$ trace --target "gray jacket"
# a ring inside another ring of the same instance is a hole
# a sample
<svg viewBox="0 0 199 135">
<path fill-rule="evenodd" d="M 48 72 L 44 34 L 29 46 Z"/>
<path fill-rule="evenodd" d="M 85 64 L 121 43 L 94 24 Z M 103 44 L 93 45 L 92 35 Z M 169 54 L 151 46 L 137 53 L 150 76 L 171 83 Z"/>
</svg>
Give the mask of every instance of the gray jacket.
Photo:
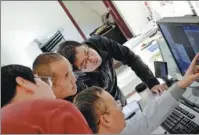
<svg viewBox="0 0 199 135">
<path fill-rule="evenodd" d="M 147 104 L 142 113 L 141 111 L 138 112 L 131 118 L 126 121 L 126 126 L 122 132 L 121 134 L 149 134 L 159 127 L 160 125 L 172 111 L 177 105 L 179 103 L 178 101 L 179 99 L 185 91 L 185 89 L 182 89 L 177 86 L 177 84 L 175 84 L 170 88 L 169 88 L 168 92 L 166 92 L 159 98 L 150 102 L 147 102 Z"/>
</svg>

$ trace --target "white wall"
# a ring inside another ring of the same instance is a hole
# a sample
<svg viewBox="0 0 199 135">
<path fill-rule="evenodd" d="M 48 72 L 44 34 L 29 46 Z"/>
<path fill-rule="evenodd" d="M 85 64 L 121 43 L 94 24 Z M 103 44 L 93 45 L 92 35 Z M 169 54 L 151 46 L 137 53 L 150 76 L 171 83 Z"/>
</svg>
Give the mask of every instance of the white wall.
<svg viewBox="0 0 199 135">
<path fill-rule="evenodd" d="M 160 18 L 167 17 L 182 16 L 186 15 L 190 14 L 188 15 L 192 14 L 192 12 L 189 5 L 187 1 L 167 1 L 164 6 L 161 5 L 161 1 L 150 1 L 150 5 L 154 11 L 158 13 L 160 17 Z"/>
<path fill-rule="evenodd" d="M 79 26 L 87 38 L 91 36 L 89 34 L 95 30 L 97 28 L 102 25 L 103 25 L 101 17 L 104 13 L 108 12 L 107 8 L 106 7 L 103 3 L 102 1 L 63 1 L 64 4 L 67 8 Z"/>
<path fill-rule="evenodd" d="M 199 15 L 199 1 L 191 1 L 192 4 L 194 9 L 195 9 L 195 10 L 197 14 L 198 17 Z"/>
<path fill-rule="evenodd" d="M 34 59 L 37 55 L 41 53 L 38 47 L 31 42 L 36 38 L 40 38 L 48 35 L 56 31 L 61 28 L 64 30 L 63 32 L 66 39 L 72 39 L 76 40 L 81 41 L 83 40 L 74 26 L 70 20 L 67 16 L 62 8 L 57 1 L 2 1 L 1 4 L 1 62 L 4 64 L 20 64 L 25 65 L 31 67 Z"/>
<path fill-rule="evenodd" d="M 133 33 L 137 35 L 138 34 L 143 31 L 143 28 L 150 22 L 147 19 L 147 18 L 149 14 L 147 10 L 142 1 L 113 1 L 113 3 L 116 7 L 118 10 L 120 14 L 123 18 L 127 24 L 129 28 Z"/>
</svg>

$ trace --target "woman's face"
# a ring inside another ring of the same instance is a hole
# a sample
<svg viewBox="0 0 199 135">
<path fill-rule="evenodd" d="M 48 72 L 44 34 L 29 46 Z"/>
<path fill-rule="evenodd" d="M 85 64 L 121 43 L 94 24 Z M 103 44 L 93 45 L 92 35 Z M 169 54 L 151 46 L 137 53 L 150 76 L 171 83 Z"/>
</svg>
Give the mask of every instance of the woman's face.
<svg viewBox="0 0 199 135">
<path fill-rule="evenodd" d="M 102 61 L 102 60 L 99 54 L 94 49 L 90 48 L 86 45 L 81 45 L 83 46 L 76 47 L 76 59 L 74 65 L 75 63 L 75 65 L 80 71 L 85 72 L 91 72 L 95 70 L 101 65 Z"/>
</svg>

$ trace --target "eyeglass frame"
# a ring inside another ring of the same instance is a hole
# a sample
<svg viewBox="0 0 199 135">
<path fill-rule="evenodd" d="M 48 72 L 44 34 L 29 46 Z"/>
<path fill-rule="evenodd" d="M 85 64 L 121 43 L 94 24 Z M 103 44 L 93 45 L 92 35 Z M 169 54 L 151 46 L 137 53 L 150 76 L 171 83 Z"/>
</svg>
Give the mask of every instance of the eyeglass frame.
<svg viewBox="0 0 199 135">
<path fill-rule="evenodd" d="M 34 78 L 39 78 L 40 79 L 47 84 L 52 88 L 53 84 L 52 81 L 52 77 L 44 76 L 34 75 Z M 49 79 L 47 80 L 51 83 L 50 84 L 43 80 L 44 79 Z M 43 78 L 43 79 L 42 80 L 42 78 Z"/>
<path fill-rule="evenodd" d="M 89 47 L 88 46 L 84 44 L 85 48 L 86 46 L 85 54 L 86 58 L 84 60 L 85 62 L 80 66 L 82 67 L 78 68 L 81 72 L 82 69 L 85 69 L 88 61 L 89 55 Z M 84 63 L 85 63 L 85 64 L 84 65 Z"/>
</svg>

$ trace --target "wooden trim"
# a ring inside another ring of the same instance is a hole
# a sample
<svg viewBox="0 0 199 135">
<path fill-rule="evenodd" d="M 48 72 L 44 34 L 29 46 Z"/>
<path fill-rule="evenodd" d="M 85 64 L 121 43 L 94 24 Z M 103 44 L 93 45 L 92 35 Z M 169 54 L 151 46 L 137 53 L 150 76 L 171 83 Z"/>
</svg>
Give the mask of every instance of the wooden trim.
<svg viewBox="0 0 199 135">
<path fill-rule="evenodd" d="M 127 40 L 133 37 L 133 35 L 127 26 L 123 19 L 118 12 L 113 3 L 109 0 L 102 0 L 102 1 L 107 8 L 110 12 L 110 13 L 113 17 L 116 23 L 121 31 L 127 39 Z"/>
</svg>

